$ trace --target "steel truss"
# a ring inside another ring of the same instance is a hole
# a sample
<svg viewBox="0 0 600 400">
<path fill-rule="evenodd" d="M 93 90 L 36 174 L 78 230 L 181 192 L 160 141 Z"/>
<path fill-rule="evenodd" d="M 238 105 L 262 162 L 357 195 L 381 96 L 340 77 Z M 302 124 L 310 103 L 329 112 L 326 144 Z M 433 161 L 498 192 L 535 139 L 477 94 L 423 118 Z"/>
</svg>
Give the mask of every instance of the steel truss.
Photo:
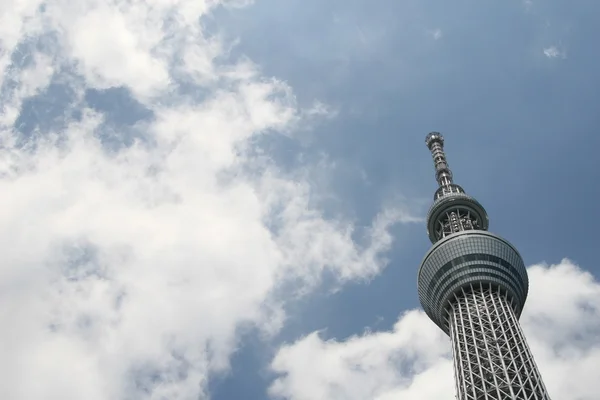
<svg viewBox="0 0 600 400">
<path fill-rule="evenodd" d="M 534 360 L 509 299 L 496 288 L 482 283 L 463 288 L 461 292 L 457 293 L 448 313 L 448 320 L 453 351 L 455 378 L 458 400 L 550 400 Z"/>
<path fill-rule="evenodd" d="M 453 233 L 468 230 L 475 230 L 479 228 L 479 223 L 475 217 L 467 210 L 460 207 L 454 207 L 452 208 L 448 208 L 437 222 L 438 222 L 436 233 L 438 238 L 443 238 Z"/>
</svg>

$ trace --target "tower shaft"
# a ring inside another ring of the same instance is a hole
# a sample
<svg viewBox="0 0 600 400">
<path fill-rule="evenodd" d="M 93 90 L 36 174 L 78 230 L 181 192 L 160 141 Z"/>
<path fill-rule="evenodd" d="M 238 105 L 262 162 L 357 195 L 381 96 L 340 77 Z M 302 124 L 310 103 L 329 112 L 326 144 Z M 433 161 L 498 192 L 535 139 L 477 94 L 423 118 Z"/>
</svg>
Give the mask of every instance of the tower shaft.
<svg viewBox="0 0 600 400">
<path fill-rule="evenodd" d="M 510 299 L 491 285 L 478 284 L 464 289 L 456 294 L 448 315 L 454 360 L 456 388 L 459 400 L 550 400 L 543 383 L 516 316 L 510 304 Z"/>
</svg>

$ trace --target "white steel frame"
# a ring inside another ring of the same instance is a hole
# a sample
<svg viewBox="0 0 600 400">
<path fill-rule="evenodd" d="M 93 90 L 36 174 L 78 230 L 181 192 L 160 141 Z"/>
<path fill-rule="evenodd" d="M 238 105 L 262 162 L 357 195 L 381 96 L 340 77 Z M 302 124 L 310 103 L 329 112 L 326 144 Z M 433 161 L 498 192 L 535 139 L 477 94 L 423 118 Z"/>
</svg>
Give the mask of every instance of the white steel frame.
<svg viewBox="0 0 600 400">
<path fill-rule="evenodd" d="M 539 372 L 511 304 L 511 300 L 498 289 L 486 284 L 480 283 L 464 287 L 455 297 L 447 316 L 453 349 L 455 378 L 458 400 L 550 400 Z"/>
</svg>

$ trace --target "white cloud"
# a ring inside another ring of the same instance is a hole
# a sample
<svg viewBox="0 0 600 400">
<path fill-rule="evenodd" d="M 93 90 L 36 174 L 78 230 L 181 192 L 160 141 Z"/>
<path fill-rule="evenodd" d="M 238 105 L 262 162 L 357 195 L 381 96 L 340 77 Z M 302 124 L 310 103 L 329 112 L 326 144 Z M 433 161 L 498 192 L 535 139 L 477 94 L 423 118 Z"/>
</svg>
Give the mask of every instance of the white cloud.
<svg viewBox="0 0 600 400">
<path fill-rule="evenodd" d="M 543 51 L 544 55 L 549 58 L 566 58 L 566 56 L 565 52 L 559 49 L 558 47 L 554 46 L 549 46 L 551 47 L 544 48 Z"/>
<path fill-rule="evenodd" d="M 283 175 L 273 164 L 247 151 L 249 140 L 267 131 L 291 129 L 316 112 L 297 109 L 291 89 L 284 83 L 260 76 L 251 61 L 223 63 L 227 47 L 201 30 L 198 20 L 219 5 L 217 1 L 180 0 L 176 1 L 3 1 L 0 28 L 0 87 L 3 109 L 0 125 L 0 300 L 0 399 L 194 399 L 207 397 L 206 384 L 211 374 L 225 369 L 236 344 L 236 332 L 243 323 L 255 324 L 268 332 L 277 331 L 285 315 L 273 291 L 290 280 L 304 288 L 318 283 L 322 270 L 329 269 L 342 280 L 370 277 L 386 263 L 381 255 L 392 243 L 386 228 L 395 221 L 412 220 L 409 214 L 386 209 L 375 221 L 364 243 L 352 241 L 353 224 L 343 220 L 324 219 L 315 199 L 319 197 L 302 170 Z M 87 108 L 83 100 L 86 88 L 125 87 L 156 116 L 133 127 L 145 140 L 117 150 L 105 148 L 99 138 L 108 134 L 107 116 Z M 52 81 L 69 85 L 75 95 L 68 107 L 80 111 L 82 118 L 62 121 L 66 127 L 55 131 L 49 120 L 39 128 L 46 135 L 23 145 L 15 123 L 27 98 L 44 92 Z M 25 50 L 32 61 L 22 68 L 13 62 L 16 54 Z M 46 38 L 51 47 L 33 46 L 21 49 L 25 42 Z M 202 89 L 204 100 L 198 102 L 196 92 Z"/>
<path fill-rule="evenodd" d="M 436 28 L 436 29 L 428 31 L 429 35 L 435 40 L 438 40 L 442 38 L 443 34 L 442 30 L 438 28 Z"/>
<path fill-rule="evenodd" d="M 392 331 L 371 333 L 350 338 L 344 341 L 324 340 L 315 332 L 295 343 L 282 347 L 273 361 L 272 368 L 281 375 L 269 389 L 274 397 L 295 400 L 321 399 L 336 400 L 374 399 L 439 400 L 454 398 L 454 385 L 449 340 L 428 318 L 422 311 L 413 310 L 401 316 Z M 529 268 L 530 294 L 521 321 L 524 331 L 552 398 L 568 400 L 592 400 L 597 398 L 600 358 L 600 283 L 566 259 L 559 264 L 550 266 L 538 265 Z"/>
</svg>

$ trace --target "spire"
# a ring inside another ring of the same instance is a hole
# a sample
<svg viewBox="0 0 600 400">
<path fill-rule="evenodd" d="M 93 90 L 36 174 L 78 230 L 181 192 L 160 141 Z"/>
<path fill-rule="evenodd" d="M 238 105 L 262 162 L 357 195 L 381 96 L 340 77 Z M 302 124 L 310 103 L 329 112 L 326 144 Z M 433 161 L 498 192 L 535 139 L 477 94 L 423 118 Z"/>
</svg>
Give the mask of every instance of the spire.
<svg viewBox="0 0 600 400">
<path fill-rule="evenodd" d="M 431 132 L 426 137 L 426 143 L 432 154 L 436 171 L 436 179 L 440 187 L 449 187 L 453 182 L 452 173 L 447 162 L 443 148 L 444 140 L 443 136 L 438 132 Z"/>
<path fill-rule="evenodd" d="M 453 176 L 448 164 L 444 150 L 444 137 L 438 132 L 431 132 L 426 137 L 425 141 L 432 154 L 436 173 L 436 179 L 439 186 L 434 195 L 434 203 L 429 211 L 427 220 L 429 237 L 433 243 L 451 234 L 468 230 L 488 230 L 488 218 L 484 208 L 479 202 L 466 194 L 463 188 L 453 182 Z"/>
<path fill-rule="evenodd" d="M 443 147 L 444 143 L 444 137 L 438 132 L 431 132 L 426 137 L 425 141 L 432 154 L 433 159 L 436 172 L 436 177 L 439 187 L 435 194 L 434 199 L 436 200 L 447 195 L 466 192 L 458 185 L 453 183 L 453 175 L 449 167 Z"/>
</svg>

